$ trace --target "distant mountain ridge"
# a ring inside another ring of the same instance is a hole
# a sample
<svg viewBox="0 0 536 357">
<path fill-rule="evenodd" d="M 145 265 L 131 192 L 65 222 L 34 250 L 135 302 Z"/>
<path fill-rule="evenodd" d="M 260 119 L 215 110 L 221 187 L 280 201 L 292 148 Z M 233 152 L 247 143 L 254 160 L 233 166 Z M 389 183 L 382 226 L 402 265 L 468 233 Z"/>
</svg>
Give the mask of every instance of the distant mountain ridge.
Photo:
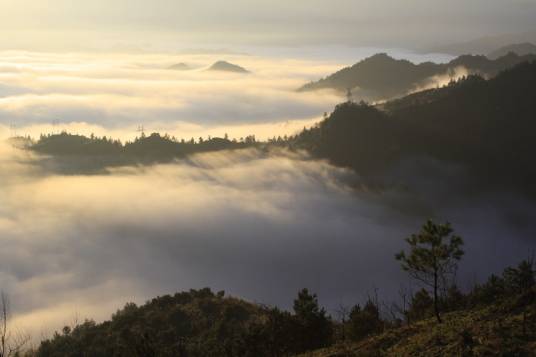
<svg viewBox="0 0 536 357">
<path fill-rule="evenodd" d="M 464 55 L 444 64 L 440 64 L 429 62 L 415 64 L 407 60 L 397 60 L 384 53 L 380 53 L 365 59 L 349 67 L 343 69 L 315 82 L 309 83 L 298 89 L 302 91 L 309 91 L 323 89 L 331 89 L 341 92 L 345 92 L 350 88 L 353 92 L 354 98 L 369 101 L 386 100 L 402 96 L 417 90 L 438 86 L 441 77 L 448 82 L 448 77 L 457 77 L 457 72 L 461 71 L 464 75 L 477 74 L 487 77 L 492 77 L 504 70 L 512 67 L 520 63 L 536 59 L 536 55 L 519 56 L 514 53 L 510 53 L 495 60 L 482 56 Z"/>
<path fill-rule="evenodd" d="M 429 47 L 422 50 L 423 52 L 430 53 L 445 53 L 454 55 L 473 54 L 485 55 L 490 53 L 499 48 L 507 46 L 511 44 L 531 42 L 529 43 L 536 43 L 536 30 L 518 33 L 513 33 L 487 36 L 459 43 L 455 43 L 434 47 Z"/>
<path fill-rule="evenodd" d="M 491 59 L 496 59 L 509 54 L 510 53 L 514 53 L 520 56 L 523 56 L 531 54 L 536 54 L 536 47 L 533 43 L 527 42 L 522 43 L 518 43 L 510 45 L 505 46 L 498 49 L 489 53 L 487 57 Z"/>
<path fill-rule="evenodd" d="M 168 67 L 168 69 L 173 70 L 180 70 L 178 71 L 184 70 L 188 70 L 192 69 L 185 63 L 181 62 L 181 63 L 174 64 Z"/>
</svg>

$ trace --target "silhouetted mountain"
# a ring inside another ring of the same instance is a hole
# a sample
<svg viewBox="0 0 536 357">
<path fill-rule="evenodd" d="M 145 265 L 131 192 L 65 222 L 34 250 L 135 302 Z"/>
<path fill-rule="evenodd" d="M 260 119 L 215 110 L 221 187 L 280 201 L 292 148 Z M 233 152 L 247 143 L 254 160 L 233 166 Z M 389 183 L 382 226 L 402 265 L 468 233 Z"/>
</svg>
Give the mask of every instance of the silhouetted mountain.
<svg viewBox="0 0 536 357">
<path fill-rule="evenodd" d="M 169 67 L 168 68 L 168 69 L 173 70 L 180 70 L 178 71 L 190 70 L 191 68 L 186 63 L 182 63 L 182 62 L 173 65 Z"/>
<path fill-rule="evenodd" d="M 315 156 L 328 159 L 335 164 L 350 167 L 362 174 L 378 174 L 407 158 L 426 157 L 462 165 L 479 178 L 482 185 L 495 183 L 524 190 L 532 194 L 536 193 L 533 183 L 536 179 L 536 168 L 533 164 L 533 154 L 536 150 L 536 120 L 536 62 L 519 65 L 489 80 L 473 75 L 442 88 L 420 92 L 378 107 L 347 102 L 338 106 L 330 116 L 317 126 L 300 134 L 296 140 L 295 144 L 312 152 Z"/>
<path fill-rule="evenodd" d="M 187 141 L 183 140 L 177 140 L 167 135 L 163 136 L 157 133 L 146 136 L 145 134 L 131 142 L 123 144 L 119 141 L 104 137 L 87 137 L 64 132 L 59 134 L 47 135 L 42 135 L 36 143 L 27 143 L 25 147 L 39 153 L 51 155 L 56 159 L 64 162 L 60 169 L 67 172 L 98 172 L 106 167 L 137 164 L 149 164 L 166 162 L 192 154 L 222 150 L 239 149 L 258 145 L 253 135 L 239 141 L 224 138 L 211 138 L 204 140 L 200 137 L 196 142 L 193 138 Z"/>
<path fill-rule="evenodd" d="M 233 72 L 234 73 L 249 73 L 249 71 L 242 67 L 225 61 L 218 61 L 208 68 L 208 70 L 213 71 Z"/>
<path fill-rule="evenodd" d="M 385 54 L 378 54 L 361 61 L 350 67 L 345 68 L 321 80 L 304 85 L 300 90 L 305 91 L 323 89 L 333 89 L 343 93 L 351 89 L 355 98 L 371 101 L 389 99 L 407 94 L 424 87 L 436 87 L 441 81 L 438 76 L 445 77 L 442 81 L 455 76 L 462 70 L 468 74 L 478 74 L 488 77 L 494 76 L 501 71 L 523 62 L 536 59 L 536 55 L 517 56 L 511 53 L 495 60 L 491 60 L 484 56 L 475 56 L 467 55 L 461 56 L 445 64 L 437 64 L 430 62 L 415 64 L 406 60 L 396 60 Z"/>
<path fill-rule="evenodd" d="M 500 57 L 508 55 L 510 53 L 514 53 L 518 55 L 518 56 L 522 56 L 532 54 L 536 54 L 536 45 L 528 42 L 523 43 L 519 43 L 506 46 L 500 48 L 488 54 L 487 57 L 491 59 L 496 59 Z"/>
</svg>

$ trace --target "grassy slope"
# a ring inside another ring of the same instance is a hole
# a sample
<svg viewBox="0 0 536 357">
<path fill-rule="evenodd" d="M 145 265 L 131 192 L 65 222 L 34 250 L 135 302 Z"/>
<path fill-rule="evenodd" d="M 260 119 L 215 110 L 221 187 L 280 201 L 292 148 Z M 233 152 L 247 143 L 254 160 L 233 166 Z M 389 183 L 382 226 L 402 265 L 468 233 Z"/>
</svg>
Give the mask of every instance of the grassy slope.
<svg viewBox="0 0 536 357">
<path fill-rule="evenodd" d="M 368 338 L 360 342 L 344 344 L 302 355 L 302 357 L 391 356 L 536 356 L 536 288 L 531 293 L 523 296 L 511 298 L 506 301 L 498 302 L 492 305 L 468 310 L 452 312 L 444 315 L 444 323 L 440 325 L 436 323 L 434 319 L 425 320 L 411 325 L 389 330 L 379 335 Z M 525 331 L 523 331 L 523 323 L 525 315 Z"/>
</svg>

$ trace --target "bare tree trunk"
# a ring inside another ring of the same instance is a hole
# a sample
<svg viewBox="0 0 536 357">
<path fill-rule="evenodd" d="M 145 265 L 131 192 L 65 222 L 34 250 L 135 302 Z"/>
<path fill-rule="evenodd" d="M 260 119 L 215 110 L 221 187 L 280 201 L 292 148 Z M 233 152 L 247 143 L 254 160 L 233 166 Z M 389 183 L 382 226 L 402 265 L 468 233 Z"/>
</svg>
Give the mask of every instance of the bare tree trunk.
<svg viewBox="0 0 536 357">
<path fill-rule="evenodd" d="M 0 292 L 0 357 L 9 357 L 18 355 L 23 347 L 31 338 L 27 335 L 14 332 L 8 325 L 8 319 L 10 318 L 9 307 L 9 301 L 7 296 L 4 292 Z"/>
<path fill-rule="evenodd" d="M 1 315 L 2 323 L 1 330 L 0 353 L 0 357 L 5 357 L 6 355 L 6 344 L 7 330 L 8 308 L 8 304 L 7 297 L 2 291 L 1 296 L 1 304 L 2 312 L 1 310 L 2 316 Z"/>
<path fill-rule="evenodd" d="M 438 322 L 438 323 L 442 323 L 442 320 L 440 316 L 439 310 L 438 291 L 438 275 L 437 271 L 434 271 L 434 310 L 436 318 Z"/>
</svg>

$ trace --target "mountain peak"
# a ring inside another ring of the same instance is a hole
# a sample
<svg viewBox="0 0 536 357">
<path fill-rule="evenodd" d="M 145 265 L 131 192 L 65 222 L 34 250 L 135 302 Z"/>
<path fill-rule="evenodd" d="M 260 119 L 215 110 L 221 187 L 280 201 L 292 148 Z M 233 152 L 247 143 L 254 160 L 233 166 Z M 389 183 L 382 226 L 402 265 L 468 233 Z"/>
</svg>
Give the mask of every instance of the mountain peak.
<svg viewBox="0 0 536 357">
<path fill-rule="evenodd" d="M 238 73 L 249 73 L 249 71 L 244 68 L 240 66 L 226 61 L 221 60 L 216 62 L 207 70 L 214 71 L 220 71 Z"/>
<path fill-rule="evenodd" d="M 185 63 L 181 62 L 181 63 L 174 64 L 169 67 L 168 68 L 168 69 L 175 70 L 188 70 L 192 68 Z"/>
</svg>

